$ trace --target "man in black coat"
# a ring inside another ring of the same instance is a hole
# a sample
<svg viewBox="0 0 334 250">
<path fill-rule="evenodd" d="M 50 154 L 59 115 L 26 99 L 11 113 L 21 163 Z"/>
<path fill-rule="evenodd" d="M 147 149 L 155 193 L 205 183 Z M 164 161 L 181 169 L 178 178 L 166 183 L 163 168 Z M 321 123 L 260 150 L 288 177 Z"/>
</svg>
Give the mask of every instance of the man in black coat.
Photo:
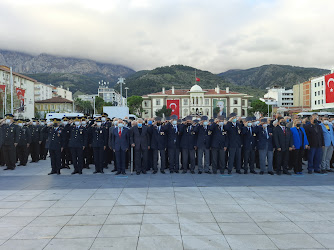
<svg viewBox="0 0 334 250">
<path fill-rule="evenodd" d="M 23 121 L 19 119 L 18 124 L 18 131 L 19 135 L 18 144 L 16 148 L 17 152 L 17 156 L 20 163 L 18 166 L 26 166 L 28 159 L 28 151 L 29 145 L 31 141 L 31 134 L 28 126 L 27 125 L 23 125 Z"/>
<path fill-rule="evenodd" d="M 293 145 L 293 137 L 291 132 L 289 128 L 286 127 L 286 122 L 283 117 L 279 117 L 278 120 L 278 124 L 275 128 L 273 132 L 274 141 L 275 147 L 277 151 L 276 159 L 276 171 L 277 175 L 281 175 L 282 170 L 283 174 L 290 175 L 292 174 L 288 171 L 289 153 L 289 151 L 292 151 Z"/>
<path fill-rule="evenodd" d="M 91 126 L 89 129 L 88 139 L 90 147 L 93 148 L 94 156 L 95 171 L 93 172 L 94 174 L 99 173 L 104 173 L 103 169 L 104 157 L 104 153 L 108 144 L 108 137 L 106 129 L 105 129 L 101 126 L 101 122 L 102 123 L 100 118 L 98 118 L 95 125 Z"/>
<path fill-rule="evenodd" d="M 41 139 L 41 128 L 39 124 L 38 123 L 38 119 L 33 117 L 31 125 L 29 127 L 31 134 L 31 140 L 29 148 L 30 150 L 31 158 L 32 158 L 31 162 L 38 162 L 39 160 L 40 149 Z"/>
<path fill-rule="evenodd" d="M 4 160 L 7 167 L 3 170 L 14 170 L 16 166 L 16 147 L 18 143 L 19 134 L 18 127 L 13 122 L 13 117 L 15 117 L 11 114 L 6 114 L 6 118 L 3 125 L 1 126 L 2 132 L 3 142 L 2 149 L 3 147 Z"/>
<path fill-rule="evenodd" d="M 320 169 L 320 165 L 322 158 L 322 147 L 324 147 L 325 146 L 323 133 L 321 125 L 320 125 L 318 120 L 318 116 L 316 113 L 311 116 L 311 122 L 310 124 L 306 124 L 304 127 L 310 147 L 308 155 L 308 174 L 312 174 L 313 170 L 316 173 L 322 173 Z"/>
<path fill-rule="evenodd" d="M 212 131 L 209 129 L 210 125 L 209 127 L 208 117 L 206 116 L 202 116 L 201 119 L 201 124 L 196 126 L 197 141 L 198 159 L 198 174 L 200 174 L 204 171 L 206 173 L 211 174 L 209 166 L 210 164 L 210 155 L 211 139 Z M 203 157 L 204 159 L 204 168 L 203 165 Z"/>
<path fill-rule="evenodd" d="M 147 126 L 143 125 L 143 120 L 138 118 L 137 125 L 131 128 L 130 131 L 130 143 L 133 148 L 134 148 L 135 152 L 135 160 L 136 172 L 138 176 L 140 173 L 146 174 L 147 159 L 148 155 L 148 150 L 150 147 L 150 137 Z"/>
<path fill-rule="evenodd" d="M 47 174 L 49 175 L 55 174 L 59 175 L 60 173 L 61 161 L 61 152 L 63 151 L 64 139 L 64 128 L 59 126 L 61 120 L 56 118 L 52 120 L 52 122 L 48 127 L 48 137 L 46 142 L 46 146 L 48 149 L 50 154 L 51 164 L 52 169 L 50 173 Z"/>
<path fill-rule="evenodd" d="M 158 162 L 158 156 L 160 153 L 160 161 L 161 165 L 160 172 L 162 173 L 166 173 L 164 172 L 165 168 L 166 154 L 167 136 L 165 132 L 165 128 L 166 127 L 162 126 L 161 119 L 160 117 L 156 117 L 154 125 L 149 127 L 149 131 L 151 139 L 151 143 L 150 143 L 152 151 L 153 157 L 153 174 L 156 174 L 158 170 L 157 166 Z"/>
</svg>

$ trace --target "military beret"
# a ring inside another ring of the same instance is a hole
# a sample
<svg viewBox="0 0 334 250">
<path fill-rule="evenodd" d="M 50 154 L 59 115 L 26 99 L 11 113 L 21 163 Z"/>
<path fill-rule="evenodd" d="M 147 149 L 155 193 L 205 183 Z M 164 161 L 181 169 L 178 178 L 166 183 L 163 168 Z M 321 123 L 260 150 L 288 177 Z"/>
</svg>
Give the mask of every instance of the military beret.
<svg viewBox="0 0 334 250">
<path fill-rule="evenodd" d="M 166 120 L 171 120 L 171 117 L 170 116 L 166 116 L 165 119 Z"/>
<path fill-rule="evenodd" d="M 212 123 L 214 122 L 214 119 L 210 119 L 209 122 Z"/>
<path fill-rule="evenodd" d="M 6 114 L 5 117 L 8 118 L 12 118 L 15 117 L 11 114 Z"/>
<path fill-rule="evenodd" d="M 252 121 L 254 119 L 251 117 L 246 117 L 246 121 Z"/>
<path fill-rule="evenodd" d="M 208 120 L 208 117 L 206 116 L 202 116 L 201 118 L 201 122 L 202 121 Z"/>
<path fill-rule="evenodd" d="M 261 121 L 262 122 L 266 123 L 268 121 L 266 120 L 268 119 L 265 118 L 261 119 Z"/>
<path fill-rule="evenodd" d="M 174 119 L 178 119 L 177 115 L 173 115 L 169 118 Z"/>
<path fill-rule="evenodd" d="M 224 120 L 225 116 L 218 116 L 217 118 L 220 120 Z"/>
<path fill-rule="evenodd" d="M 57 122 L 62 121 L 60 120 L 62 119 L 54 118 L 51 120 L 55 122 L 56 120 Z"/>
<path fill-rule="evenodd" d="M 157 117 L 156 116 L 155 121 L 161 121 L 162 118 L 161 117 Z"/>
</svg>

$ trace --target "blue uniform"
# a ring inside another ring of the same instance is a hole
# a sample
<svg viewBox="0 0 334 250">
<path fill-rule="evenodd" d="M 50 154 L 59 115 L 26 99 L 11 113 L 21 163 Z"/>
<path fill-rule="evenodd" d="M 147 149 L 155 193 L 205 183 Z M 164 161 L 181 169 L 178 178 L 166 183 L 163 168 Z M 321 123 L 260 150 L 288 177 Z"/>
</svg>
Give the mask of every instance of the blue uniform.
<svg viewBox="0 0 334 250">
<path fill-rule="evenodd" d="M 62 127 L 49 127 L 48 130 L 48 137 L 46 143 L 46 147 L 49 150 L 50 154 L 52 170 L 51 173 L 56 174 L 54 173 L 60 174 L 61 160 L 61 149 L 63 148 L 64 144 L 64 132 Z"/>
<path fill-rule="evenodd" d="M 225 157 L 226 159 L 226 152 L 224 148 L 228 148 L 228 138 L 227 133 L 223 126 L 219 126 L 218 124 L 214 123 L 211 125 L 212 135 L 211 143 L 212 159 L 212 169 L 214 174 L 217 173 L 218 168 L 222 174 L 224 173 L 226 162 Z"/>
</svg>

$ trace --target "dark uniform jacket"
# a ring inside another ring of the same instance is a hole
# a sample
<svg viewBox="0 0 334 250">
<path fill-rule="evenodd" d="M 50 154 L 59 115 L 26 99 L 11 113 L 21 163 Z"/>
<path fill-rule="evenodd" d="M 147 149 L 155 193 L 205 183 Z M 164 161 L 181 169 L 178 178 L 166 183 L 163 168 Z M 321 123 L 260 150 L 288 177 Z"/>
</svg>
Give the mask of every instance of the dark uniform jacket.
<svg viewBox="0 0 334 250">
<path fill-rule="evenodd" d="M 29 127 L 31 134 L 31 143 L 39 143 L 37 142 L 42 141 L 41 126 L 37 125 L 30 125 Z"/>
<path fill-rule="evenodd" d="M 130 141 L 130 129 L 123 127 L 121 131 L 121 138 L 119 135 L 119 127 L 112 129 L 110 133 L 112 133 L 110 139 L 111 137 L 111 146 L 113 150 L 118 151 L 122 150 L 124 151 L 128 149 L 129 149 Z M 137 143 L 136 146 L 137 148 Z M 147 150 L 147 147 L 146 148 Z"/>
<path fill-rule="evenodd" d="M 155 150 L 162 150 L 166 149 L 167 145 L 167 133 L 163 130 L 165 130 L 165 127 L 161 125 L 160 128 L 160 132 L 159 129 L 157 126 L 151 126 L 149 127 L 149 131 L 151 139 L 151 148 Z"/>
<path fill-rule="evenodd" d="M 224 128 L 227 132 L 227 133 L 229 140 L 229 148 L 240 148 L 242 144 L 242 140 L 241 136 L 242 130 L 243 125 L 238 122 L 237 122 L 235 126 L 232 122 L 228 122 L 224 127 Z"/>
<path fill-rule="evenodd" d="M 209 125 L 205 127 L 206 126 L 201 125 L 197 125 L 199 126 L 196 126 L 195 130 L 197 134 L 197 147 L 200 149 L 210 149 L 211 145 L 211 140 L 212 130 L 210 130 L 210 126 Z"/>
<path fill-rule="evenodd" d="M 317 124 L 310 124 L 312 123 L 305 125 L 304 127 L 310 147 L 313 148 L 325 146 L 323 133 L 321 125 Z"/>
<path fill-rule="evenodd" d="M 183 124 L 181 125 L 180 126 L 180 137 L 181 135 L 180 143 L 180 147 L 183 149 L 194 149 L 195 146 L 197 146 L 197 141 L 196 126 L 190 125 L 192 126 L 188 126 Z"/>
<path fill-rule="evenodd" d="M 179 125 L 174 125 L 176 126 L 176 130 L 174 127 L 175 126 L 170 123 L 164 126 L 166 126 L 167 138 L 167 147 L 170 148 L 179 148 L 180 146 L 180 132 L 181 126 Z"/>
<path fill-rule="evenodd" d="M 64 135 L 65 137 L 64 128 L 62 127 L 48 127 L 48 137 L 46 143 L 46 148 L 48 148 L 50 150 L 61 150 L 62 147 L 64 147 Z"/>
<path fill-rule="evenodd" d="M 3 145 L 13 145 L 14 143 L 18 143 L 19 135 L 18 126 L 12 123 L 12 124 L 9 125 L 7 124 L 2 125 L 2 129 Z"/>
<path fill-rule="evenodd" d="M 285 127 L 285 134 L 280 126 L 276 126 L 273 133 L 274 137 L 274 140 L 275 148 L 281 148 L 282 151 L 286 151 L 289 150 L 289 147 L 292 147 L 293 143 L 293 137 L 291 132 L 289 128 Z"/>
<path fill-rule="evenodd" d="M 214 123 L 211 125 L 212 135 L 211 144 L 211 148 L 223 149 L 224 147 L 228 147 L 228 142 L 229 142 L 226 130 L 225 131 L 224 127 L 220 127 L 218 124 Z"/>
<path fill-rule="evenodd" d="M 148 127 L 144 125 L 143 125 L 140 133 L 140 128 L 137 127 L 139 126 L 135 126 L 130 129 L 130 144 L 135 144 L 135 150 L 143 149 L 144 150 L 148 150 L 148 146 L 150 146 L 150 136 L 148 132 Z"/>
<path fill-rule="evenodd" d="M 244 126 L 242 129 L 242 139 L 243 148 L 248 150 L 253 149 L 251 150 L 255 150 L 257 140 L 256 139 L 256 133 L 258 129 L 258 126 L 252 127 Z"/>
<path fill-rule="evenodd" d="M 267 134 L 265 130 L 262 126 L 259 126 L 257 132 L 256 131 L 257 137 L 257 149 L 260 150 L 266 149 L 266 145 L 268 145 L 268 149 L 269 151 L 273 151 L 274 144 L 273 139 L 273 128 L 268 126 L 267 129 Z M 268 137 L 267 139 L 267 135 L 268 133 Z"/>
<path fill-rule="evenodd" d="M 21 126 L 23 127 L 18 127 L 19 134 L 18 145 L 23 146 L 31 143 L 31 134 L 30 130 L 28 126 Z"/>
<path fill-rule="evenodd" d="M 78 127 L 74 125 L 73 124 L 70 128 L 70 135 L 68 145 L 69 148 L 74 147 L 80 147 L 87 146 L 87 141 L 88 137 L 85 128 L 81 126 Z"/>
<path fill-rule="evenodd" d="M 94 126 L 89 128 L 89 135 L 88 133 L 89 141 L 89 145 L 90 143 L 93 148 L 108 146 L 108 139 L 107 132 L 105 128 L 101 127 Z"/>
</svg>

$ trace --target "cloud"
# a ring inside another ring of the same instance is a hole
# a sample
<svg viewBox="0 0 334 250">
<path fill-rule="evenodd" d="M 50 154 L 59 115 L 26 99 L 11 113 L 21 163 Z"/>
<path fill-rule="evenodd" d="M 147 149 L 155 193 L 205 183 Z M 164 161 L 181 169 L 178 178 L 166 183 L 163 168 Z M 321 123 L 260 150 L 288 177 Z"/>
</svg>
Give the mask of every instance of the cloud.
<svg viewBox="0 0 334 250">
<path fill-rule="evenodd" d="M 330 68 L 334 66 L 333 59 L 334 53 L 332 25 L 333 21 L 332 13 L 334 2 L 330 0 L 270 0 L 266 1 L 254 0 L 211 0 L 207 1 L 189 0 L 112 0 L 29 0 L 5 0 L 0 2 L 0 21 L 2 25 L 0 40 L 0 48 L 20 51 L 35 54 L 43 53 L 92 59 L 98 61 L 124 65 L 139 70 L 174 64 L 184 64 L 216 73 L 235 68 L 247 68 L 272 63 L 314 67 Z"/>
</svg>

